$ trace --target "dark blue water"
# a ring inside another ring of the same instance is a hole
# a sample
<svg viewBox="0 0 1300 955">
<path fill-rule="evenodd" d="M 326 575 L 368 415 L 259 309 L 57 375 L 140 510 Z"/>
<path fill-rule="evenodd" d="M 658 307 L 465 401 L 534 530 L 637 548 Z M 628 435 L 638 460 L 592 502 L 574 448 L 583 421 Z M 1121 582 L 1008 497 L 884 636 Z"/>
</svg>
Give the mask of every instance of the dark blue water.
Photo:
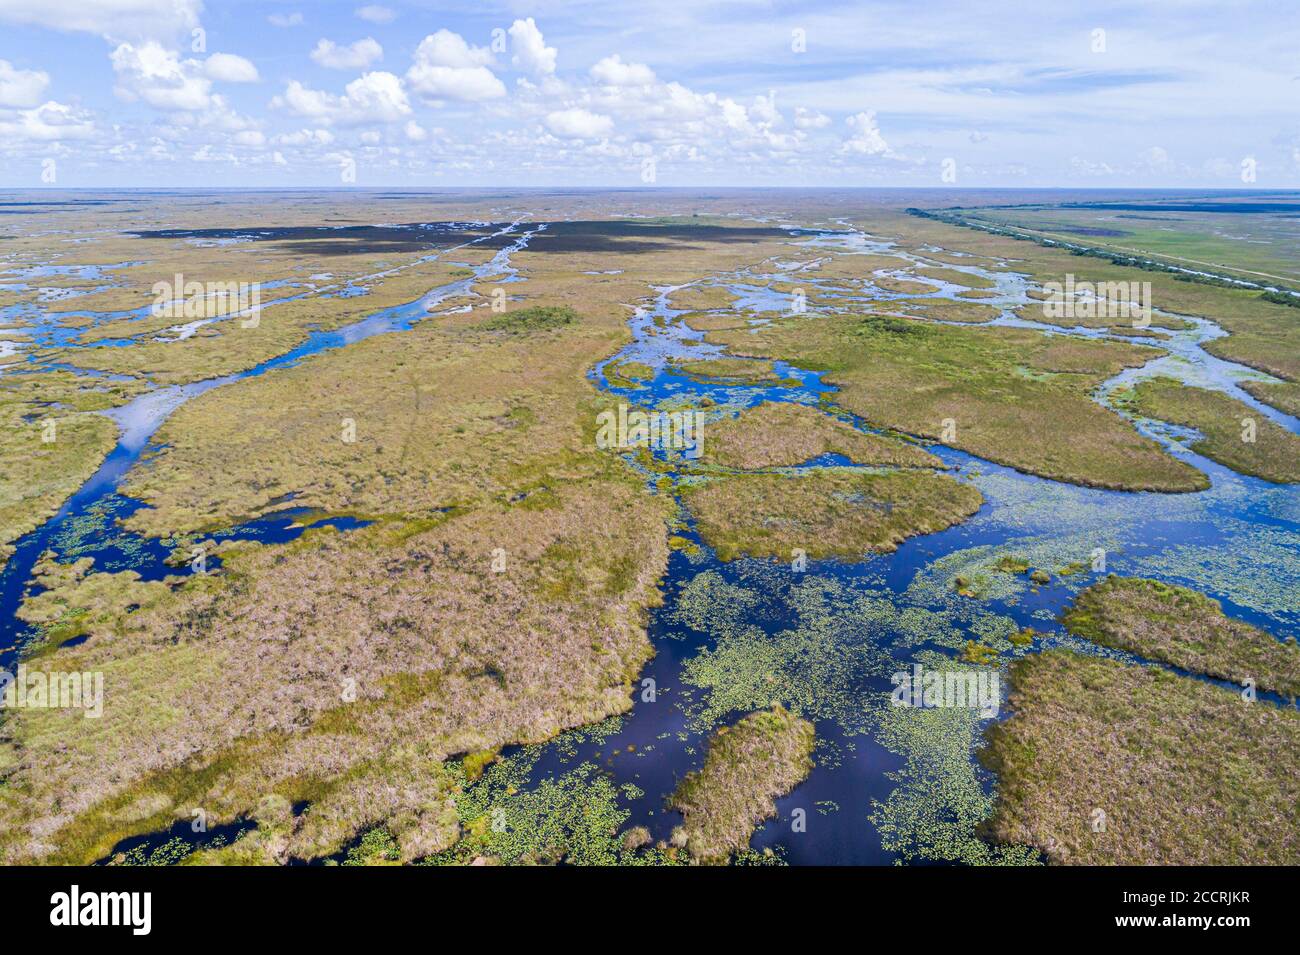
<svg viewBox="0 0 1300 955">
<path fill-rule="evenodd" d="M 861 594 L 889 593 L 898 605 L 968 617 L 950 586 L 916 590 L 948 558 L 986 547 L 996 554 L 1034 553 L 1046 543 L 1055 556 L 1032 564 L 1050 570 L 1077 562 L 1086 568 L 1069 576 L 1052 575 L 1051 583 L 977 601 L 980 610 L 1038 631 L 1034 643 L 1003 658 L 1057 645 L 1149 664 L 1131 655 L 1093 647 L 1066 634 L 1057 619 L 1076 593 L 1108 573 L 1156 577 L 1200 589 L 1221 602 L 1226 612 L 1284 637 L 1300 626 L 1300 560 L 1262 571 L 1276 586 L 1272 599 L 1254 599 L 1258 582 L 1221 574 L 1180 573 L 1152 563 L 1184 548 L 1230 553 L 1244 543 L 1237 537 L 1240 526 L 1276 532 L 1300 559 L 1300 491 L 1239 475 L 1170 443 L 1214 482 L 1210 491 L 1190 495 L 1120 492 L 1071 486 L 1021 473 L 942 445 L 930 447 L 958 478 L 978 486 L 987 501 L 975 518 L 942 532 L 908 540 L 894 553 L 857 562 L 811 561 L 803 573 L 765 561 L 762 611 L 746 621 L 771 636 L 799 625 L 798 612 L 783 602 L 802 576 L 825 578 Z M 719 563 L 706 549 L 700 559 L 673 552 L 664 586 L 665 605 L 653 612 L 650 632 L 657 654 L 642 675 L 656 681 L 657 697 L 646 703 L 634 686 L 633 708 L 613 735 L 563 740 L 544 748 L 531 773 L 537 781 L 588 761 L 601 766 L 617 785 L 632 783 L 645 794 L 627 802 L 628 826 L 645 825 L 655 840 L 667 840 L 682 817 L 665 806 L 684 774 L 703 765 L 708 730 L 744 716 L 746 705 L 705 722 L 695 719 L 710 691 L 683 681 L 683 667 L 728 638 L 675 623 L 675 596 L 683 583 L 704 572 L 715 572 L 734 586 L 754 588 L 753 561 Z M 751 846 L 775 849 L 792 864 L 889 864 L 900 855 L 884 846 L 870 816 L 906 778 L 903 755 L 880 743 L 865 722 L 818 718 L 811 712 L 818 736 L 817 764 L 806 781 L 777 802 L 778 815 L 757 830 Z M 776 373 L 800 383 L 758 387 L 675 374 L 670 360 L 718 357 L 722 352 L 677 320 L 685 313 L 668 307 L 671 289 L 664 289 L 655 307 L 641 310 L 630 322 L 637 340 L 591 372 L 592 381 L 616 399 L 644 407 L 719 407 L 732 411 L 766 401 L 833 402 L 834 390 L 818 374 L 777 362 Z M 1198 344 L 1216 336 L 1202 326 L 1183 335 L 1176 350 L 1184 365 L 1163 361 L 1159 371 L 1233 393 L 1244 369 L 1203 354 Z M 917 642 L 914 635 L 881 631 L 874 645 L 904 670 L 924 651 L 956 656 L 950 641 Z M 852 689 L 867 711 L 887 701 L 892 685 L 878 663 L 854 675 Z M 607 364 L 638 361 L 656 368 L 655 378 L 637 388 L 613 387 L 603 377 Z M 973 770 L 986 795 L 996 780 L 974 762 L 979 736 L 970 739 Z M 1098 545 L 1107 550 L 1104 572 L 1091 570 L 1090 555 Z M 849 462 L 829 454 L 802 467 L 842 467 Z M 1277 422 L 1295 431 L 1295 420 L 1268 408 Z M 795 810 L 802 810 L 807 831 L 794 831 Z M 832 408 L 864 431 L 879 430 Z M 1274 695 L 1260 694 L 1270 704 L 1288 705 Z M 1149 434 L 1160 432 L 1153 422 L 1139 422 Z M 746 297 L 753 287 L 728 286 Z M 1005 290 L 1008 278 L 991 274 Z M 769 301 L 749 307 L 772 309 Z"/>
<path fill-rule="evenodd" d="M 1210 491 L 1189 495 L 1114 492 L 1071 486 L 1026 475 L 941 445 L 932 448 L 958 478 L 980 488 L 986 503 L 971 520 L 940 533 L 910 539 L 895 552 L 855 562 L 811 561 L 804 572 L 765 561 L 717 562 L 688 525 L 683 534 L 702 548 L 698 555 L 673 552 L 664 584 L 665 603 L 652 612 L 649 633 L 656 654 L 640 676 L 655 681 L 655 698 L 643 703 L 636 687 L 633 706 L 612 735 L 595 738 L 579 733 L 537 748 L 533 782 L 592 761 L 618 783 L 633 783 L 644 795 L 622 800 L 630 825 L 643 825 L 664 841 L 681 818 L 665 804 L 683 776 L 703 763 L 707 733 L 751 709 L 718 710 L 709 687 L 689 680 L 691 663 L 729 639 L 716 626 L 701 630 L 682 621 L 677 611 L 681 587 L 703 572 L 760 598 L 744 622 L 772 639 L 802 623 L 792 598 L 807 579 L 829 581 L 851 595 L 886 595 L 896 607 L 942 615 L 968 639 L 981 639 L 981 624 L 994 616 L 1038 631 L 1033 648 L 1004 653 L 1003 659 L 1049 645 L 1079 646 L 1055 621 L 1072 596 L 1100 576 L 1091 569 L 1035 587 L 991 575 L 995 591 L 975 601 L 956 594 L 950 579 L 982 554 L 1024 554 L 1046 570 L 1088 560 L 1097 546 L 1106 549 L 1106 572 L 1157 577 L 1198 588 L 1223 602 L 1225 611 L 1283 636 L 1300 626 L 1300 569 L 1278 553 L 1300 554 L 1300 497 L 1295 490 L 1235 474 L 1191 453 L 1186 457 L 1213 479 Z M 779 814 L 756 833 L 753 846 L 776 849 L 788 862 L 881 864 L 897 860 L 871 821 L 872 811 L 900 786 L 921 783 L 906 776 L 907 756 L 878 739 L 870 713 L 889 697 L 889 673 L 927 653 L 956 654 L 951 638 L 883 627 L 874 633 L 861 666 L 843 673 L 839 695 L 861 702 L 861 712 L 813 713 L 819 744 L 810 778 L 777 802 Z M 12 618 L 38 555 L 52 547 L 66 560 L 90 554 L 99 569 L 133 569 L 152 580 L 187 570 L 167 564 L 174 545 L 125 533 L 116 522 L 141 505 L 116 494 L 122 477 L 145 453 L 157 428 L 179 404 L 214 387 L 295 364 L 308 356 L 380 334 L 407 330 L 426 315 L 430 304 L 467 290 L 471 277 L 337 331 L 314 333 L 304 344 L 243 374 L 155 391 L 115 412 L 123 437 L 96 474 L 44 526 L 21 540 L 0 581 L 5 665 L 12 662 L 25 633 Z M 656 303 L 631 317 L 632 344 L 591 370 L 590 380 L 614 402 L 709 409 L 718 416 L 768 400 L 833 405 L 835 391 L 815 372 L 777 362 L 778 385 L 753 385 L 677 374 L 670 360 L 718 357 L 722 352 L 679 321 L 684 312 L 667 306 L 672 289 L 663 289 Z M 356 521 L 304 512 L 288 507 L 206 536 L 210 539 L 284 541 L 311 527 L 350 528 Z M 1176 344 L 1180 362 L 1161 369 L 1228 390 L 1247 371 L 1204 355 L 1198 345 L 1213 335 L 1199 326 Z M 603 375 L 609 362 L 640 361 L 654 368 L 654 379 L 640 388 L 612 388 Z M 734 285 L 742 308 L 779 312 L 787 300 L 748 281 Z M 1023 302 L 1024 278 L 998 274 L 999 305 Z M 521 230 L 516 241 L 476 274 L 508 273 L 508 252 L 528 242 Z M 1199 555 L 1233 555 L 1245 548 L 1255 560 L 1209 569 Z M 987 795 L 996 781 L 973 762 L 977 736 L 970 736 L 971 770 Z M 829 455 L 803 467 L 846 467 L 846 459 Z M 867 253 L 885 246 L 860 236 L 848 246 Z M 807 832 L 795 833 L 790 824 L 798 809 L 806 815 Z M 845 243 L 844 236 L 811 236 L 815 244 Z M 167 833 L 138 840 L 139 845 L 160 845 Z M 1150 422 L 1139 423 L 1166 442 L 1169 436 Z M 828 409 L 867 431 L 868 425 L 832 408 Z M 790 280 L 778 270 L 766 278 Z M 1056 334 L 1099 334 L 1053 329 Z"/>
</svg>

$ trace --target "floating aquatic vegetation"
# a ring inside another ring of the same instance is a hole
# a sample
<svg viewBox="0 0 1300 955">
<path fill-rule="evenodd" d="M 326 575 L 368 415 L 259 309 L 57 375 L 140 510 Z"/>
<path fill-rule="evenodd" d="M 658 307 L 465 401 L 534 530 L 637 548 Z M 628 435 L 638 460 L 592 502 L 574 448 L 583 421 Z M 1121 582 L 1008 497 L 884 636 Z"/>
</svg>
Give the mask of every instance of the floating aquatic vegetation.
<svg viewBox="0 0 1300 955">
<path fill-rule="evenodd" d="M 882 706 L 876 712 L 876 739 L 906 760 L 903 769 L 888 774 L 900 784 L 884 801 L 874 801 L 869 817 L 881 836 L 884 847 L 899 854 L 899 862 L 958 862 L 973 865 L 1032 865 L 1038 862 L 1037 850 L 1020 845 L 991 845 L 979 837 L 976 830 L 993 814 L 993 798 L 986 790 L 988 775 L 974 764 L 971 756 L 979 744 L 978 734 L 983 721 L 978 709 L 971 707 L 932 707 Z M 916 658 L 926 666 L 937 669 L 953 669 L 953 661 L 939 654 L 923 653 Z"/>
<path fill-rule="evenodd" d="M 629 798 L 591 763 L 584 763 L 556 777 L 548 777 L 529 787 L 528 775 L 538 754 L 538 747 L 528 747 L 488 768 L 477 781 L 467 782 L 455 799 L 463 837 L 449 849 L 423 860 L 427 865 L 464 864 L 477 861 L 504 864 L 525 863 L 595 865 L 630 864 L 672 864 L 675 854 L 653 846 L 628 848 L 620 832 L 630 814 L 620 806 L 620 797 Z"/>
<path fill-rule="evenodd" d="M 1300 591 L 1300 533 L 1228 519 L 1221 519 L 1220 524 L 1225 536 L 1234 542 L 1231 548 L 1197 544 L 1178 545 L 1141 558 L 1136 563 L 1136 571 L 1142 575 L 1186 582 L 1197 589 L 1225 597 L 1240 606 L 1250 608 L 1269 618 L 1282 628 L 1295 627 L 1300 621 L 1300 608 L 1295 597 Z"/>
</svg>

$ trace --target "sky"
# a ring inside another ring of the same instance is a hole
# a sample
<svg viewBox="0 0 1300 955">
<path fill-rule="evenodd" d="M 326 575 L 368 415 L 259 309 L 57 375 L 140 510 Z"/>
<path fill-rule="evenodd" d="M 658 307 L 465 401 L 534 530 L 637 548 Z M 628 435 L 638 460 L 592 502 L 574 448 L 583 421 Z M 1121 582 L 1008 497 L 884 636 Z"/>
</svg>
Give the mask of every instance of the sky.
<svg viewBox="0 0 1300 955">
<path fill-rule="evenodd" d="M 884 187 L 1289 188 L 1300 186 L 1300 11 L 1294 0 L 1095 2 L 942 0 L 896 2 L 641 0 L 574 0 L 357 3 L 330 0 L 0 0 L 0 186 L 9 187 L 859 186 Z"/>
</svg>

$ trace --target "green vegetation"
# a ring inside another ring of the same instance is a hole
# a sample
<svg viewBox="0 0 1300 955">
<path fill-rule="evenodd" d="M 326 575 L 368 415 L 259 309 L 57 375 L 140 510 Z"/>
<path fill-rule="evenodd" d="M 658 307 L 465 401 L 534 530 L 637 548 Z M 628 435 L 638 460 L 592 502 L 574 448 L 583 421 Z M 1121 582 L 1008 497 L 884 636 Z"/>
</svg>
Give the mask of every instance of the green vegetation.
<svg viewBox="0 0 1300 955">
<path fill-rule="evenodd" d="M 1029 273 L 1037 282 L 1060 281 L 1069 272 L 1079 281 L 1150 281 L 1153 305 L 1167 313 L 1210 317 L 1231 334 L 1208 343 L 1204 348 L 1213 355 L 1260 369 L 1289 381 L 1300 381 L 1300 327 L 1290 306 L 1266 300 L 1258 291 L 1236 286 L 1220 278 L 1181 271 L 1160 262 L 1148 243 L 1151 238 L 1166 239 L 1174 234 L 1162 227 L 1139 239 L 1128 236 L 1118 239 L 1127 251 L 1099 248 L 1092 239 L 1061 245 L 1059 239 L 1050 239 L 988 220 L 982 209 L 978 218 L 965 210 L 909 210 L 912 220 L 899 228 L 914 242 L 947 245 L 1017 261 L 1016 270 Z M 1213 247 L 1192 253 L 1190 269 L 1211 273 L 1240 254 L 1254 255 L 1264 245 L 1227 240 L 1209 228 Z M 1243 276 L 1270 283 L 1277 268 L 1252 269 L 1260 274 Z M 1273 221 L 1274 228 L 1290 229 L 1289 220 L 1279 217 Z M 1213 226 L 1219 221 L 1213 214 L 1201 224 Z M 1289 256 L 1286 267 L 1294 269 L 1295 255 Z M 1234 227 L 1243 228 L 1245 216 L 1240 216 Z M 1250 220 L 1262 221 L 1264 217 L 1251 215 Z"/>
<path fill-rule="evenodd" d="M 95 412 L 122 404 L 143 390 L 138 382 L 104 382 L 59 370 L 39 374 L 7 373 L 0 380 L 0 569 L 12 551 L 10 543 L 39 526 L 57 511 L 64 501 L 92 475 L 117 441 L 118 427 L 109 419 Z"/>
<path fill-rule="evenodd" d="M 774 383 L 780 380 L 774 371 L 772 362 L 735 358 L 716 358 L 687 361 L 678 360 L 672 363 L 673 370 L 696 377 L 711 378 L 737 379 L 755 383 Z"/>
<path fill-rule="evenodd" d="M 970 324 L 981 324 L 997 318 L 1000 311 L 997 307 L 975 301 L 937 298 L 933 299 L 905 299 L 888 302 L 884 307 L 891 312 L 900 312 L 907 315 L 929 320 Z"/>
<path fill-rule="evenodd" d="M 886 275 L 873 275 L 870 282 L 878 288 L 887 292 L 904 295 L 924 295 L 937 292 L 940 287 L 926 283 L 904 278 Z"/>
<path fill-rule="evenodd" d="M 1239 381 L 1239 386 L 1253 397 L 1294 417 L 1300 417 L 1300 382 L 1270 382 L 1251 380 Z"/>
<path fill-rule="evenodd" d="M 576 323 L 579 315 L 569 306 L 532 306 L 517 309 L 510 309 L 482 323 L 481 327 L 490 331 L 502 331 L 523 334 L 557 328 Z"/>
<path fill-rule="evenodd" d="M 649 845 L 648 834 L 638 839 L 637 828 L 620 832 L 630 814 L 619 805 L 620 797 L 640 795 L 635 791 L 624 792 L 590 763 L 583 763 L 559 775 L 531 784 L 528 778 L 539 752 L 532 746 L 488 768 L 478 780 L 463 780 L 456 788 L 454 817 L 459 837 L 449 846 L 424 857 L 420 863 L 431 865 L 563 864 L 578 865 L 668 865 L 678 861 L 675 848 Z"/>
<path fill-rule="evenodd" d="M 993 811 L 993 798 L 985 792 L 984 779 L 972 759 L 982 718 L 977 707 L 884 707 L 879 714 L 876 738 L 884 747 L 904 757 L 903 769 L 888 773 L 899 785 L 882 801 L 873 801 L 869 819 L 880 834 L 883 848 L 898 853 L 902 863 L 931 862 L 976 865 L 1037 865 L 1038 851 L 1023 845 L 992 845 L 977 834 Z M 927 669 L 944 670 L 958 666 L 949 658 L 937 653 L 923 653 L 919 659 Z"/>
<path fill-rule="evenodd" d="M 802 549 L 809 558 L 837 557 L 855 561 L 869 552 L 891 552 L 906 538 L 942 530 L 976 513 L 983 499 L 975 487 L 929 471 L 862 473 L 820 469 L 796 476 L 754 474 L 715 480 L 684 488 L 684 499 L 697 520 L 702 538 L 725 562 L 744 555 L 790 560 L 795 549 Z"/>
<path fill-rule="evenodd" d="M 1121 649 L 1189 671 L 1236 682 L 1251 680 L 1261 689 L 1275 691 L 1293 697 L 1300 696 L 1300 648 L 1293 637 L 1286 643 L 1251 625 L 1225 616 L 1219 603 L 1193 590 L 1148 579 L 1110 576 L 1080 593 L 1061 618 L 1071 633 L 1100 645 Z"/>
<path fill-rule="evenodd" d="M 683 813 L 684 820 L 673 841 L 683 846 L 695 860 L 706 863 L 726 862 L 734 853 L 746 847 L 757 823 L 776 815 L 775 798 L 789 792 L 808 775 L 813 765 L 811 757 L 815 741 L 813 725 L 778 706 L 770 710 L 752 713 L 730 727 L 721 727 L 710 738 L 703 768 L 684 777 L 669 804 Z"/>
<path fill-rule="evenodd" d="M 627 361 L 623 362 L 610 362 L 605 368 L 604 374 L 607 382 L 613 387 L 626 388 L 634 388 L 641 387 L 654 377 L 654 369 L 642 363 Z"/>
<path fill-rule="evenodd" d="M 1126 420 L 1092 401 L 1091 392 L 1100 383 L 1124 368 L 1141 365 L 1160 353 L 1151 347 L 1118 342 L 1081 340 L 1006 327 L 958 327 L 890 317 L 838 315 L 779 320 L 756 331 L 716 331 L 708 336 L 739 352 L 762 357 L 783 357 L 805 367 L 827 368 L 826 380 L 841 387 L 836 402 L 874 424 L 948 443 L 985 458 L 1054 479 L 1108 488 L 1189 491 L 1209 486 L 1204 474 L 1167 454 L 1156 441 L 1140 436 Z"/>
<path fill-rule="evenodd" d="M 676 290 L 672 293 L 669 300 L 670 305 L 673 309 L 688 310 L 710 310 L 730 307 L 736 299 L 735 294 L 720 286 L 705 286 L 695 285 L 688 288 Z"/>
<path fill-rule="evenodd" d="M 1188 386 L 1168 377 L 1140 381 L 1129 393 L 1117 397 L 1123 405 L 1144 416 L 1196 429 L 1204 436 L 1192 442 L 1191 447 L 1198 452 L 1236 471 L 1279 483 L 1300 483 L 1300 438 L 1243 403 L 1219 392 Z"/>
<path fill-rule="evenodd" d="M 1261 702 L 1246 703 L 1237 693 L 1159 669 L 1055 650 L 1023 657 L 1011 666 L 1013 716 L 987 730 L 988 744 L 981 757 L 998 776 L 998 806 L 988 829 L 997 840 L 1038 846 L 1053 863 L 1088 865 L 1296 865 L 1300 854 L 1300 713 Z"/>
<path fill-rule="evenodd" d="M 860 465 L 943 468 L 940 459 L 918 447 L 893 438 L 860 431 L 847 422 L 807 405 L 776 402 L 765 402 L 740 412 L 739 416 L 706 425 L 703 459 L 720 466 L 748 470 L 771 467 L 792 467 L 826 454 L 839 454 Z"/>
</svg>

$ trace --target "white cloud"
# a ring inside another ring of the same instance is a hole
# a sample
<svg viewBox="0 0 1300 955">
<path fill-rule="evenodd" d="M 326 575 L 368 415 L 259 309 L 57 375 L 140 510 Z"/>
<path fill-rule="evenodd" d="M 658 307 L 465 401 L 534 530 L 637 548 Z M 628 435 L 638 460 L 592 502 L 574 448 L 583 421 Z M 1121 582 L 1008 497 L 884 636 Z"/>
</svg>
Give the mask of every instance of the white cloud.
<svg viewBox="0 0 1300 955">
<path fill-rule="evenodd" d="M 875 110 L 856 113 L 845 121 L 854 134 L 842 144 L 841 151 L 871 156 L 889 154 L 890 150 L 877 125 Z"/>
<path fill-rule="evenodd" d="M 590 69 L 590 75 L 599 84 L 612 87 L 646 86 L 656 82 L 656 76 L 651 68 L 643 64 L 623 62 L 617 53 L 599 61 Z"/>
<path fill-rule="evenodd" d="M 257 130 L 244 130 L 234 134 L 233 141 L 238 145 L 259 147 L 265 144 L 266 138 L 264 134 Z"/>
<path fill-rule="evenodd" d="M 414 120 L 410 120 L 405 125 L 404 130 L 406 137 L 412 142 L 421 142 L 427 139 L 427 131 Z"/>
<path fill-rule="evenodd" d="M 198 26 L 203 0 L 0 0 L 0 20 L 40 26 L 63 31 L 88 32 L 115 39 L 133 40 L 173 38 Z"/>
<path fill-rule="evenodd" d="M 308 129 L 304 128 L 295 132 L 276 136 L 273 142 L 279 145 L 299 146 L 310 145 L 328 145 L 334 142 L 334 134 L 326 129 Z"/>
<path fill-rule="evenodd" d="M 284 94 L 273 99 L 272 105 L 285 108 L 298 115 L 314 118 L 326 124 L 350 125 L 395 122 L 409 115 L 411 108 L 400 79 L 392 73 L 377 71 L 364 74 L 347 85 L 342 96 L 310 89 L 296 80 L 289 83 Z"/>
<path fill-rule="evenodd" d="M 610 117 L 579 108 L 572 108 L 564 110 L 551 112 L 546 116 L 546 125 L 555 135 L 567 138 L 598 138 L 606 135 L 613 129 L 613 122 Z"/>
<path fill-rule="evenodd" d="M 320 65 L 328 68 L 353 70 L 362 69 L 383 57 L 382 46 L 370 36 L 346 46 L 340 46 L 327 39 L 320 39 L 311 53 L 311 59 Z"/>
<path fill-rule="evenodd" d="M 443 29 L 423 39 L 416 51 L 413 64 L 407 73 L 406 78 L 413 91 L 427 101 L 434 102 L 445 100 L 478 101 L 502 97 L 506 94 L 505 85 L 487 68 L 493 61 L 492 52 L 485 47 L 472 47 L 458 34 Z"/>
<path fill-rule="evenodd" d="M 267 16 L 267 21 L 272 25 L 281 28 L 287 28 L 299 26 L 304 22 L 304 18 L 301 12 L 293 12 L 288 14 L 271 14 Z"/>
<path fill-rule="evenodd" d="M 49 83 L 49 75 L 43 72 L 16 69 L 9 61 L 0 59 L 0 107 L 9 108 L 27 108 L 34 107 L 40 102 L 40 98 Z"/>
<path fill-rule="evenodd" d="M 109 56 L 119 80 L 115 91 L 127 100 L 140 99 L 157 109 L 196 111 L 206 110 L 211 104 L 211 81 L 205 74 L 201 63 L 193 60 L 180 61 L 177 54 L 150 40 L 138 46 L 128 43 L 120 44 Z"/>
<path fill-rule="evenodd" d="M 1111 166 L 1104 162 L 1099 162 L 1076 156 L 1070 158 L 1070 168 L 1077 177 L 1088 177 L 1111 176 L 1116 172 Z"/>
<path fill-rule="evenodd" d="M 827 127 L 831 122 L 830 117 L 816 110 L 796 107 L 794 123 L 797 129 L 819 129 Z"/>
<path fill-rule="evenodd" d="M 259 78 L 258 70 L 252 62 L 242 56 L 226 53 L 216 53 L 207 58 L 204 64 L 206 76 L 214 80 L 234 83 L 247 82 L 256 82 Z"/>
<path fill-rule="evenodd" d="M 390 8 L 380 5 L 368 5 L 357 9 L 354 15 L 363 20 L 378 24 L 386 24 L 392 22 L 397 16 L 396 12 Z"/>
<path fill-rule="evenodd" d="M 416 63 L 455 68 L 487 67 L 495 62 L 492 53 L 488 48 L 471 46 L 458 34 L 445 29 L 441 29 L 434 34 L 426 36 L 421 42 L 415 54 Z"/>
<path fill-rule="evenodd" d="M 1159 146 L 1152 146 L 1139 153 L 1138 162 L 1148 170 L 1155 173 L 1167 173 L 1175 168 L 1175 164 L 1165 149 Z"/>
<path fill-rule="evenodd" d="M 546 47 L 542 33 L 535 23 L 533 18 L 515 20 L 508 31 L 511 38 L 513 51 L 512 64 L 515 68 L 541 76 L 553 74 L 556 68 L 557 50 L 553 47 Z"/>
<path fill-rule="evenodd" d="M 23 141 L 48 142 L 70 139 L 84 139 L 93 136 L 95 131 L 91 116 L 88 112 L 50 100 L 39 107 L 7 115 L 0 114 L 0 136 L 8 140 Z"/>
</svg>

